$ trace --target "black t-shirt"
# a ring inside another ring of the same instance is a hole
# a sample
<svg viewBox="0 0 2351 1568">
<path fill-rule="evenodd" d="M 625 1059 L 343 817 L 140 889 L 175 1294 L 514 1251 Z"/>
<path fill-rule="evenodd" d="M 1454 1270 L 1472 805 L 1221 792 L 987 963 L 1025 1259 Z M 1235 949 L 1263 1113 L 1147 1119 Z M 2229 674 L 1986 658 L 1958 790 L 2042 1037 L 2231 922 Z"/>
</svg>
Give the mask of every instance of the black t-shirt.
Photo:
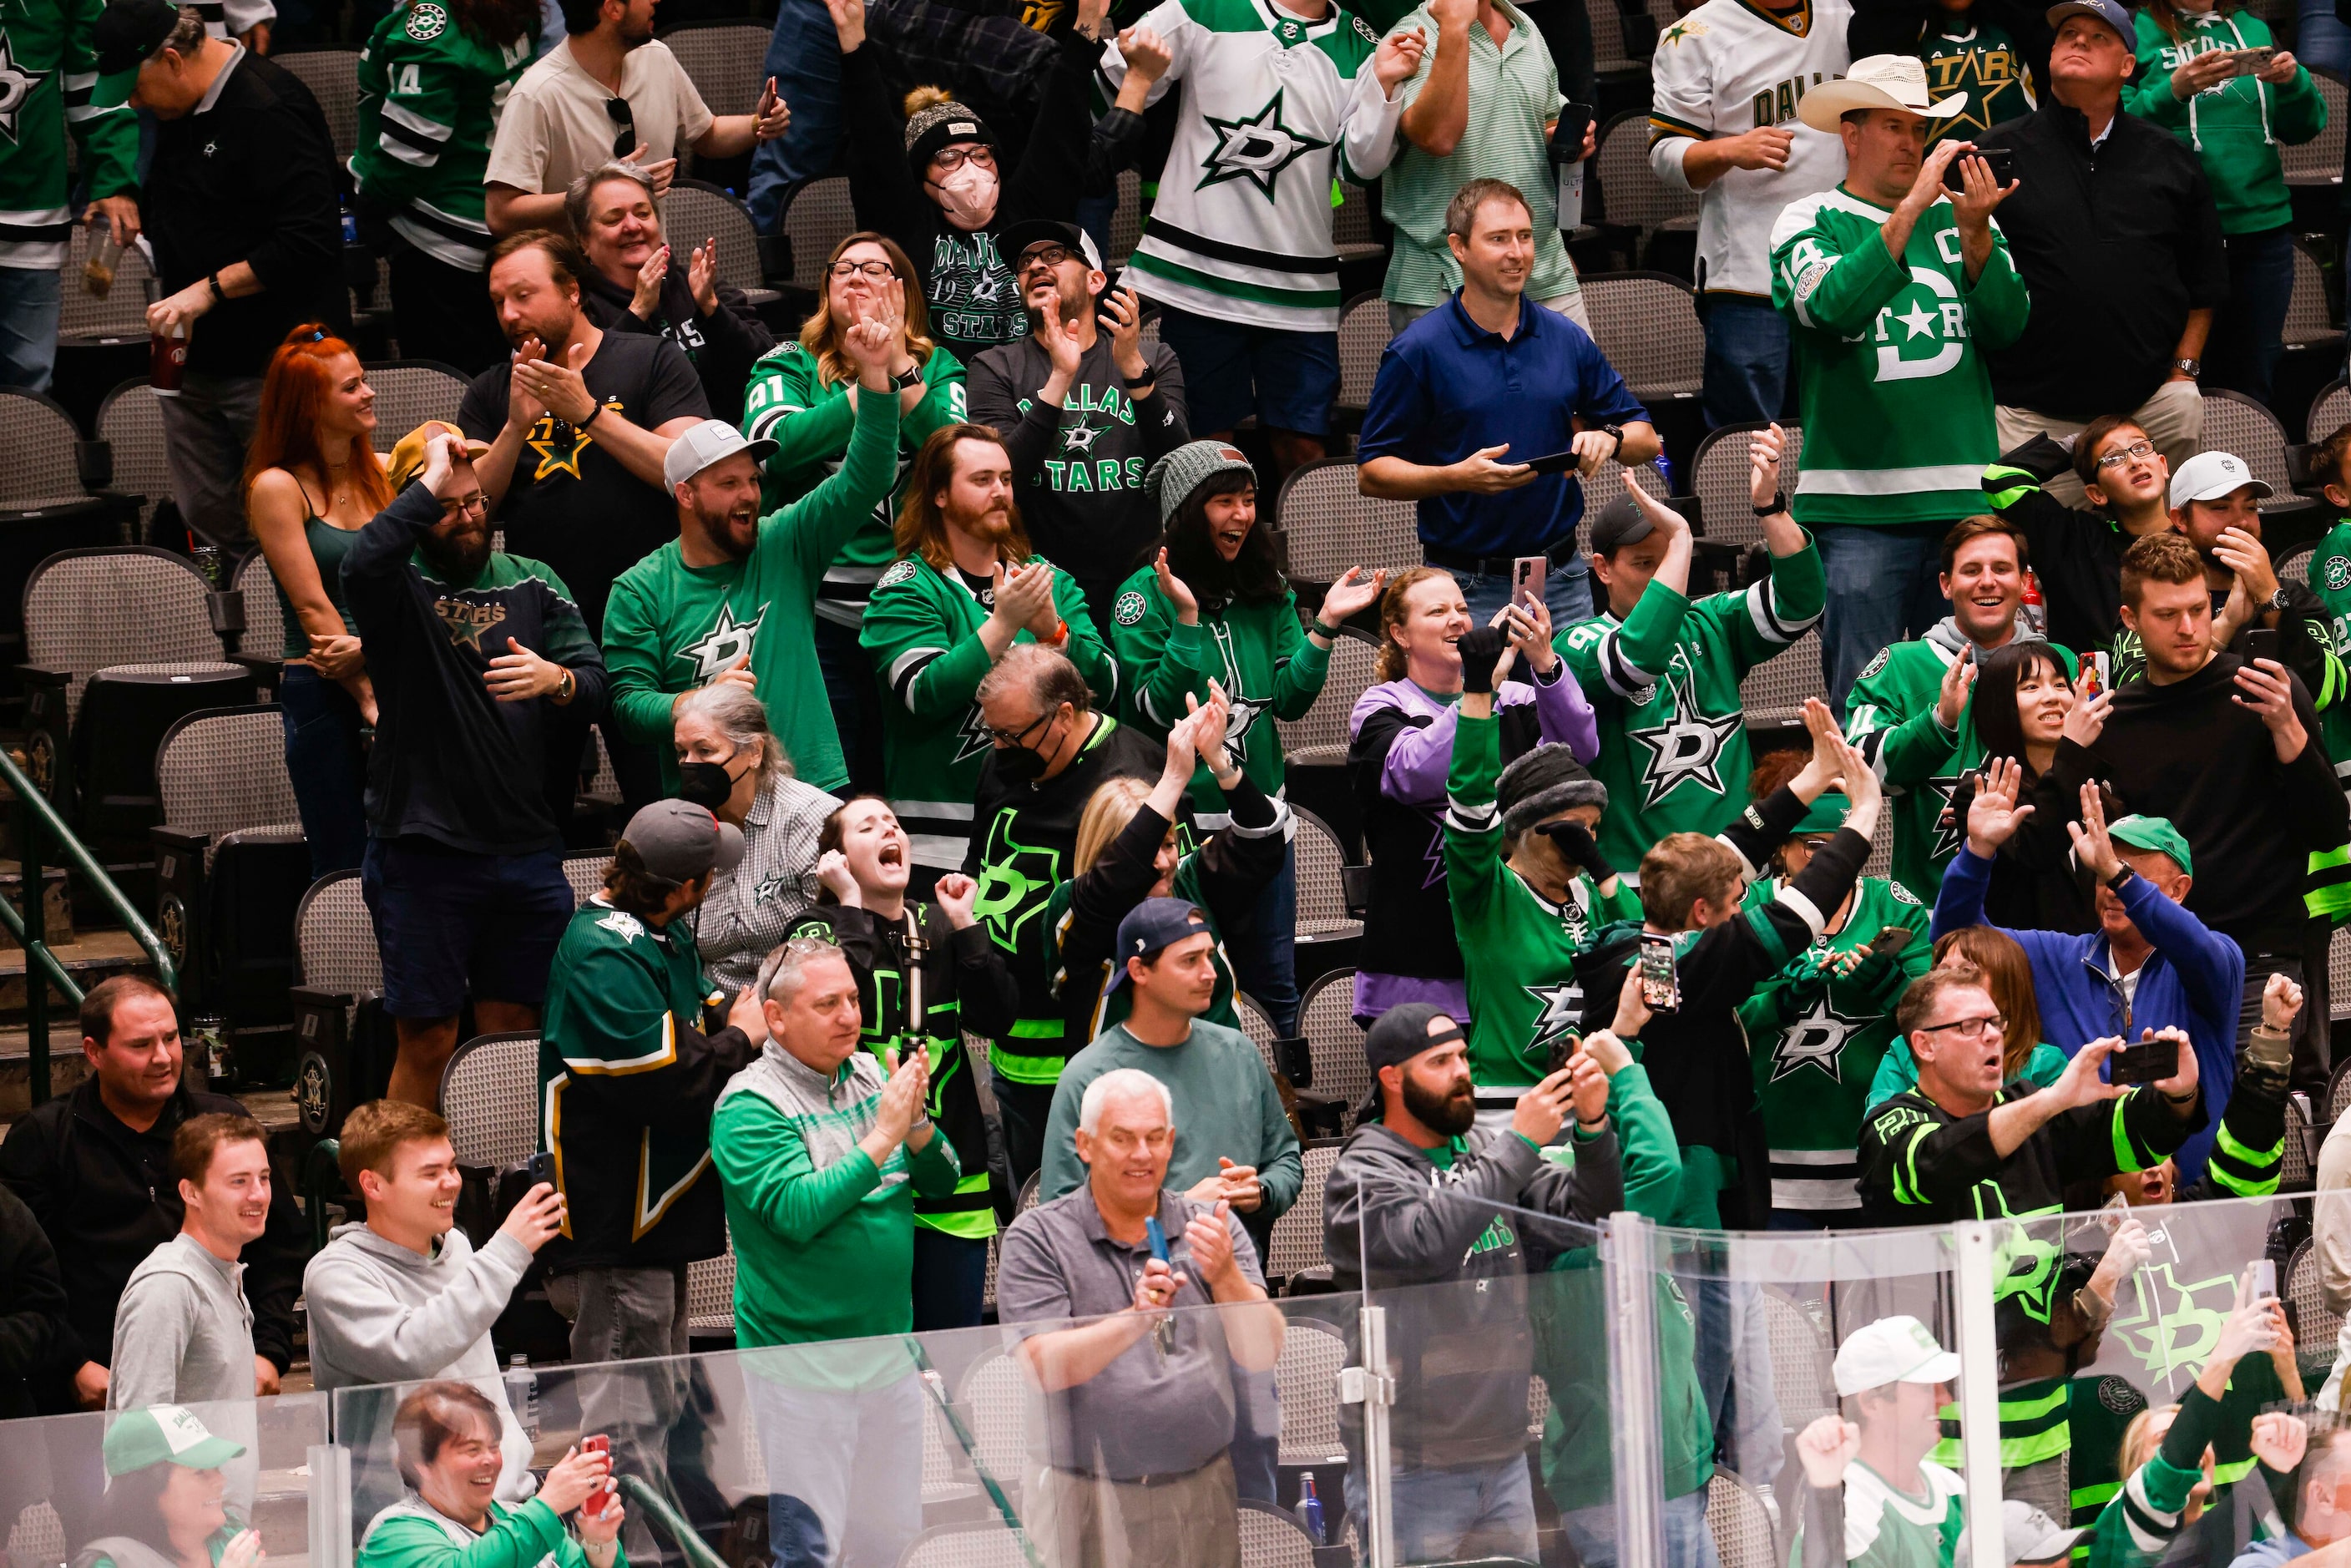
<svg viewBox="0 0 2351 1568">
<path fill-rule="evenodd" d="M 601 640 L 602 611 L 617 576 L 678 535 L 676 506 L 666 489 L 639 481 L 598 441 L 593 428 L 583 433 L 549 413 L 528 432 L 496 523 L 505 530 L 507 551 L 546 562 L 575 594 L 591 633 Z M 588 389 L 605 409 L 650 432 L 671 419 L 709 417 L 708 405 L 694 367 L 675 345 L 659 337 L 607 332 L 582 373 Z M 475 377 L 461 402 L 456 423 L 471 438 L 493 441 L 507 422 L 512 364 L 501 362 Z"/>
</svg>

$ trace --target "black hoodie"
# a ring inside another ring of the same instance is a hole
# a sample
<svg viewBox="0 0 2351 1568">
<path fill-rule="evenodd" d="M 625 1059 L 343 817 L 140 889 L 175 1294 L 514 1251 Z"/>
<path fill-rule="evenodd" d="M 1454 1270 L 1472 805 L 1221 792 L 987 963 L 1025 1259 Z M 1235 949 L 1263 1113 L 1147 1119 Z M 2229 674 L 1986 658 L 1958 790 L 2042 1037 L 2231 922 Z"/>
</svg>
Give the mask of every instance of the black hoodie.
<svg viewBox="0 0 2351 1568">
<path fill-rule="evenodd" d="M 580 279 L 582 308 L 593 324 L 609 331 L 655 335 L 667 339 L 691 361 L 713 416 L 731 424 L 740 424 L 745 392 L 757 361 L 775 346 L 776 338 L 738 289 L 716 287 L 717 310 L 705 316 L 693 296 L 684 258 L 705 236 L 678 235 L 654 317 L 647 321 L 631 310 L 635 288 L 614 284 L 590 267 Z"/>
</svg>

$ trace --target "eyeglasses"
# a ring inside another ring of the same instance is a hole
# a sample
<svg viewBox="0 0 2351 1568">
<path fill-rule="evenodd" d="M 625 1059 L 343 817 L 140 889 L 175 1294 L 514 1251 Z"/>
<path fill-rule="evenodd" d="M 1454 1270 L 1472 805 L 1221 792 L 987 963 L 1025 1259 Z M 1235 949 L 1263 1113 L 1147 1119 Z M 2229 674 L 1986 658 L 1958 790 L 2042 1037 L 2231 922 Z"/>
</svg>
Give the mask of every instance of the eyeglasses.
<svg viewBox="0 0 2351 1568">
<path fill-rule="evenodd" d="M 1055 716 L 1055 710 L 1042 714 L 1018 731 L 1008 731 L 991 727 L 986 732 L 997 745 L 1008 747 L 1020 747 L 1029 736 L 1050 722 Z"/>
<path fill-rule="evenodd" d="M 638 145 L 632 108 L 626 99 L 615 97 L 605 99 L 604 108 L 609 119 L 621 129 L 613 142 L 612 154 L 615 159 L 626 158 L 635 152 Z"/>
<path fill-rule="evenodd" d="M 2154 455 L 2155 449 L 2149 442 L 2143 440 L 2097 459 L 2095 465 L 2095 469 L 2102 472 L 2127 462 L 2143 460 Z"/>
<path fill-rule="evenodd" d="M 1961 1019 L 1943 1024 L 1921 1027 L 1917 1032 L 1936 1033 L 1951 1033 L 1961 1039 L 1972 1039 L 2002 1032 L 2007 1020 L 2001 1015 L 1994 1014 Z"/>
<path fill-rule="evenodd" d="M 1020 257 L 1019 269 L 1024 273 L 1030 268 L 1040 267 L 1051 270 L 1079 255 L 1062 245 L 1046 245 L 1031 248 Z"/>
<path fill-rule="evenodd" d="M 933 161 L 941 172 L 952 172 L 960 168 L 968 161 L 984 169 L 995 169 L 996 156 L 993 150 L 986 146 L 962 147 L 944 148 L 933 154 Z"/>
<path fill-rule="evenodd" d="M 844 280 L 861 274 L 867 278 L 878 281 L 897 277 L 894 266 L 888 261 L 871 260 L 863 262 L 835 261 L 827 269 L 831 278 Z"/>
<path fill-rule="evenodd" d="M 460 516 L 477 513 L 486 516 L 487 503 L 486 493 L 477 491 L 468 496 L 445 499 L 443 503 L 444 511 Z"/>
</svg>

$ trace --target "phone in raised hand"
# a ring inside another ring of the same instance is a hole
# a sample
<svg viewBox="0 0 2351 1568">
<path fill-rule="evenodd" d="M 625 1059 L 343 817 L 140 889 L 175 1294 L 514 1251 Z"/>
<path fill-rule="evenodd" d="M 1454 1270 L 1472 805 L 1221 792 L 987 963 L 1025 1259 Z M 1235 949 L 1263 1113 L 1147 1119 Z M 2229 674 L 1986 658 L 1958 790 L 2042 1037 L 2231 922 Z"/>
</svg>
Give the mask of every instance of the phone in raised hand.
<svg viewBox="0 0 2351 1568">
<path fill-rule="evenodd" d="M 1678 1010 L 1680 997 L 1673 940 L 1667 936 L 1644 933 L 1640 938 L 1639 962 L 1643 1004 L 1654 1012 L 1671 1012 Z"/>
<path fill-rule="evenodd" d="M 1514 557 L 1511 602 L 1530 606 L 1544 601 L 1549 559 L 1545 555 Z"/>
</svg>

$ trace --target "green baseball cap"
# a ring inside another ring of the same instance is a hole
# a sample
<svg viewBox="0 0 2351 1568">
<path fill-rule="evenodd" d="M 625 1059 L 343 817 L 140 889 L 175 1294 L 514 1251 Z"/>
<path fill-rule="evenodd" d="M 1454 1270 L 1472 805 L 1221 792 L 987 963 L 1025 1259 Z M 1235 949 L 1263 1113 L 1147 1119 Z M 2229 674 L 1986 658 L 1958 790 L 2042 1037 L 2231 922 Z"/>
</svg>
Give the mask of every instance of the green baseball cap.
<svg viewBox="0 0 2351 1568">
<path fill-rule="evenodd" d="M 1834 833 L 1842 828 L 1850 807 L 1849 798 L 1842 790 L 1831 789 L 1823 792 L 1811 804 L 1805 814 L 1790 834 L 1792 839 Z"/>
<path fill-rule="evenodd" d="M 126 1412 L 114 1419 L 103 1441 L 103 1457 L 109 1477 L 117 1477 L 167 1461 L 189 1469 L 215 1469 L 247 1452 L 244 1447 L 212 1434 L 193 1413 L 178 1406 L 160 1405 Z"/>
<path fill-rule="evenodd" d="M 2108 824 L 2108 836 L 2115 842 L 2138 850 L 2162 853 L 2171 858 L 2183 873 L 2193 874 L 2191 855 L 2187 841 L 2168 819 L 2132 813 Z"/>
</svg>

